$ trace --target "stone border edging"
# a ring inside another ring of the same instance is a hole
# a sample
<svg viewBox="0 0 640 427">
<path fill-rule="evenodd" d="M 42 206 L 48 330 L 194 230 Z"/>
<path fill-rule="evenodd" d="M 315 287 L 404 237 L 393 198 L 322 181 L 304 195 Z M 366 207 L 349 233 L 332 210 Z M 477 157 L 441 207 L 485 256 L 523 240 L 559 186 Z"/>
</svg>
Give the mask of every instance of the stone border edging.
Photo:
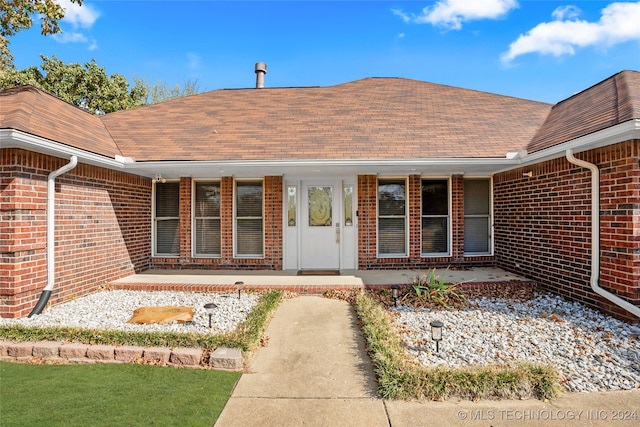
<svg viewBox="0 0 640 427">
<path fill-rule="evenodd" d="M 203 350 L 199 348 L 174 348 L 103 345 L 94 345 L 78 343 L 65 343 L 52 341 L 32 342 L 22 342 L 0 341 L 0 361 L 17 362 L 28 362 L 39 360 L 63 363 L 129 363 L 158 364 L 176 367 L 201 369 L 202 365 Z M 209 356 L 208 366 L 215 369 L 235 371 L 242 371 L 244 367 L 244 361 L 240 349 L 218 348 Z"/>
</svg>

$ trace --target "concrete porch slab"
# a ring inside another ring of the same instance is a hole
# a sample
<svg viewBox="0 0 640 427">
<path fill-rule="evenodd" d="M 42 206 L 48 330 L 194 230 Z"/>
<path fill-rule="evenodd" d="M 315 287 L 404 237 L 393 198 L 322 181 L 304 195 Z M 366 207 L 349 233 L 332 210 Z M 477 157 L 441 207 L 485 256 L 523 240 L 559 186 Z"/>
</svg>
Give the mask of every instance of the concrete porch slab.
<svg viewBox="0 0 640 427">
<path fill-rule="evenodd" d="M 351 270 L 341 270 L 340 275 L 325 276 L 321 275 L 297 275 L 297 270 L 273 271 L 245 271 L 223 270 L 218 271 L 206 270 L 149 270 L 145 272 L 128 276 L 110 283 L 116 287 L 124 287 L 128 285 L 145 284 L 170 285 L 196 285 L 230 287 L 240 280 L 245 288 L 256 287 L 342 287 L 350 287 L 361 288 L 378 285 L 407 285 L 412 283 L 414 278 L 428 274 L 430 270 L 377 270 L 373 271 Z M 472 282 L 496 282 L 529 281 L 531 280 L 495 267 L 479 267 L 462 270 L 437 269 L 436 273 L 451 283 Z"/>
</svg>

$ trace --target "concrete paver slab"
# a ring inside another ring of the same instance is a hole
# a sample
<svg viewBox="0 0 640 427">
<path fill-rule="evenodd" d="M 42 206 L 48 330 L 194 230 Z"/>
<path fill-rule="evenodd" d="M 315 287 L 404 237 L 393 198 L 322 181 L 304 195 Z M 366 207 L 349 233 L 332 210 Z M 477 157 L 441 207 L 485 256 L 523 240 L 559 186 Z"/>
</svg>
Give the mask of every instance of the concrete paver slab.
<svg viewBox="0 0 640 427">
<path fill-rule="evenodd" d="M 589 393 L 567 393 L 549 402 L 534 400 L 511 400 L 481 401 L 477 402 L 452 400 L 441 402 L 419 402 L 385 401 L 392 427 L 410 427 L 423 425 L 473 427 L 478 426 L 556 426 L 560 427 L 605 426 L 618 426 L 623 427 L 640 425 L 640 389 L 631 391 L 616 391 Z"/>
<path fill-rule="evenodd" d="M 363 338 L 359 331 L 355 312 L 346 302 L 312 296 L 305 296 L 283 302 L 265 333 L 269 338 L 269 345 L 258 350 L 249 368 L 249 373 L 243 375 L 234 392 L 234 397 L 349 398 L 375 397 L 376 385 L 370 361 L 366 353 Z"/>
<path fill-rule="evenodd" d="M 339 426 L 360 427 L 389 427 L 388 421 L 382 401 L 377 399 L 293 399 L 231 398 L 227 404 L 216 424 L 217 427 L 229 427 L 276 426 L 280 427 L 297 426 L 326 426 L 335 427 Z"/>
<path fill-rule="evenodd" d="M 209 364 L 212 368 L 217 369 L 239 371 L 243 371 L 244 362 L 241 350 L 240 349 L 219 347 L 210 355 Z"/>
</svg>

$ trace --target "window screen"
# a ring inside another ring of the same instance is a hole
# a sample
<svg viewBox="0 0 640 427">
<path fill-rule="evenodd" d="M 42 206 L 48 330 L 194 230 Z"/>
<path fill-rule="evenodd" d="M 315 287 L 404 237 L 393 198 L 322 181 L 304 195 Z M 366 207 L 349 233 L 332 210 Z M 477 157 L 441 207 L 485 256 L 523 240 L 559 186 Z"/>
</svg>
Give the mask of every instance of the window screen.
<svg viewBox="0 0 640 427">
<path fill-rule="evenodd" d="M 487 179 L 468 179 L 464 181 L 464 249 L 465 253 L 473 253 L 486 254 L 490 253 L 490 181 Z"/>
<path fill-rule="evenodd" d="M 263 201 L 262 182 L 241 182 L 236 182 L 236 236 L 235 240 L 237 256 L 263 256 Z"/>
<path fill-rule="evenodd" d="M 219 256 L 221 252 L 221 231 L 220 208 L 221 199 L 219 182 L 195 182 L 194 227 L 195 254 L 200 255 Z"/>
<path fill-rule="evenodd" d="M 378 184 L 378 254 L 384 256 L 406 256 L 406 245 L 406 182 L 403 180 L 380 180 Z"/>
<path fill-rule="evenodd" d="M 168 182 L 166 183 L 156 183 L 155 188 L 155 207 L 154 211 L 155 237 L 155 255 L 179 255 L 179 182 Z"/>
<path fill-rule="evenodd" d="M 449 220 L 449 203 L 448 180 L 422 180 L 422 204 L 421 208 L 422 212 L 421 226 L 422 240 L 422 248 L 421 250 L 423 254 L 445 254 L 449 252 L 448 238 Z"/>
</svg>

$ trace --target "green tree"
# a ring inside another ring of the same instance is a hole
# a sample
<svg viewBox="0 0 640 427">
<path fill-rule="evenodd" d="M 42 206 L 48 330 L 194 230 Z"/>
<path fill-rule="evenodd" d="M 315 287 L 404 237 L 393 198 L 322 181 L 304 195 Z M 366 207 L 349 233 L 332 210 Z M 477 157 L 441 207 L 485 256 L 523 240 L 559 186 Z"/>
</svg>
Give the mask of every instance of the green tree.
<svg viewBox="0 0 640 427">
<path fill-rule="evenodd" d="M 166 82 L 152 84 L 143 78 L 134 78 L 133 79 L 136 85 L 145 88 L 148 94 L 147 101 L 148 104 L 153 104 L 181 97 L 192 95 L 201 92 L 198 80 L 186 80 L 182 85 L 178 84 L 170 88 Z"/>
<path fill-rule="evenodd" d="M 63 8 L 53 0 L 0 0 L 0 70 L 13 69 L 13 56 L 10 51 L 8 37 L 12 36 L 22 30 L 29 29 L 33 24 L 33 20 L 32 15 L 37 14 L 41 22 L 41 34 L 46 35 L 62 32 L 59 26 L 59 22 L 64 16 L 65 12 Z M 82 6 L 83 0 L 71 0 L 72 2 Z"/>
<path fill-rule="evenodd" d="M 102 114 L 135 107 L 146 104 L 146 100 L 148 95 L 147 88 L 137 83 L 129 90 L 129 84 L 124 76 L 117 74 L 107 75 L 104 68 L 97 65 L 95 59 L 82 65 L 78 63 L 65 64 L 54 56 L 50 58 L 40 54 L 42 59 L 41 70 L 34 66 L 21 70 L 7 69 L 0 77 L 0 88 L 6 88 L 28 84 L 37 87 L 85 110 L 93 114 Z"/>
</svg>

